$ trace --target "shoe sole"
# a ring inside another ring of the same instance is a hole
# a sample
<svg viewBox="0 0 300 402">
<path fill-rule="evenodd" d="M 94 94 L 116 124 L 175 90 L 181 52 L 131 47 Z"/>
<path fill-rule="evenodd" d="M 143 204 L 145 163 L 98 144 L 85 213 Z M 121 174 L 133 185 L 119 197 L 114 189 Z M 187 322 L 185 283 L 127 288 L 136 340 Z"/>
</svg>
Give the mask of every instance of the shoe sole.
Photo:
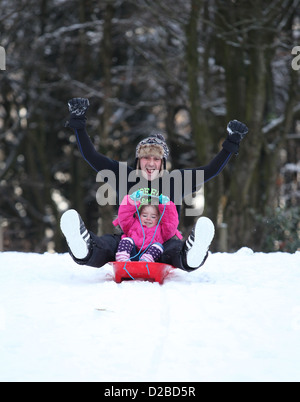
<svg viewBox="0 0 300 402">
<path fill-rule="evenodd" d="M 210 219 L 205 217 L 201 217 L 197 221 L 194 234 L 194 242 L 192 247 L 187 253 L 187 263 L 189 267 L 194 268 L 198 268 L 201 264 L 206 256 L 210 245 L 214 237 L 215 231 L 214 225 Z"/>
<path fill-rule="evenodd" d="M 81 224 L 79 214 L 74 210 L 69 210 L 65 212 L 61 218 L 60 225 L 62 231 L 67 241 L 69 247 L 71 251 L 75 258 L 80 259 L 84 259 L 88 254 L 89 250 L 87 244 L 82 236 L 85 235 L 85 233 L 82 235 L 80 232 L 80 228 Z"/>
</svg>

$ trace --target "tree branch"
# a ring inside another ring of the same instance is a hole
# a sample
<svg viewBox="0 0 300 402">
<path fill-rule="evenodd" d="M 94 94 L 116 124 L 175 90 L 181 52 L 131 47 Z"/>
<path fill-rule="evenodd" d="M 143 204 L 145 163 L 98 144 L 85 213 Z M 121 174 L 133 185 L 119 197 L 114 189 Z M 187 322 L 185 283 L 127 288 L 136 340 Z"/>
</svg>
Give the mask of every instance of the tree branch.
<svg viewBox="0 0 300 402">
<path fill-rule="evenodd" d="M 284 123 L 285 122 L 286 114 L 283 114 L 278 117 L 274 119 L 262 128 L 262 133 L 265 135 L 269 134 L 280 128 Z M 293 107 L 292 113 L 293 117 L 298 117 L 298 114 L 300 117 L 300 103 Z"/>
</svg>

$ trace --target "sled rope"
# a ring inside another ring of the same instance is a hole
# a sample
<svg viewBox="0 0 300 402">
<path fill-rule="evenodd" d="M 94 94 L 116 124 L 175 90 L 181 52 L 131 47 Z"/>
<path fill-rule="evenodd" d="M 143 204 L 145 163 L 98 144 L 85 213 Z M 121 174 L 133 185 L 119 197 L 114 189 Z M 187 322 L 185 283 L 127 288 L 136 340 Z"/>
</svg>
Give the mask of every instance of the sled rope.
<svg viewBox="0 0 300 402">
<path fill-rule="evenodd" d="M 125 271 L 130 277 L 130 278 L 134 280 L 135 279 L 129 272 L 126 268 L 126 265 L 128 261 L 130 261 L 129 259 L 127 262 L 126 260 L 124 267 L 123 268 Z"/>
</svg>

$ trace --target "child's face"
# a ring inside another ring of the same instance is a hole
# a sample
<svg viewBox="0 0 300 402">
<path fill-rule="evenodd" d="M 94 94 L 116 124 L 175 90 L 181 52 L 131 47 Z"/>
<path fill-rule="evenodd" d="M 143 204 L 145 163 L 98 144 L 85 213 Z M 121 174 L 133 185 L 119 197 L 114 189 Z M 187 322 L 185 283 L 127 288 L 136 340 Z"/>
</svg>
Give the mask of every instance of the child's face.
<svg viewBox="0 0 300 402">
<path fill-rule="evenodd" d="M 144 206 L 140 214 L 140 218 L 143 226 L 150 228 L 157 225 L 159 218 L 159 214 L 156 207 L 150 205 L 145 207 Z"/>
</svg>

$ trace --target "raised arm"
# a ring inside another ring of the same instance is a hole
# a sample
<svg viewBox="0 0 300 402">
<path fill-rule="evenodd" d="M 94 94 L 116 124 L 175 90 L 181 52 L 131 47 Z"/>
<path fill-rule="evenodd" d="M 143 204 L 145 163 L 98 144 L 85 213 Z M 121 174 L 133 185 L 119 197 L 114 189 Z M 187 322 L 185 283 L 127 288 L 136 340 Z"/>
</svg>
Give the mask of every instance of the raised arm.
<svg viewBox="0 0 300 402">
<path fill-rule="evenodd" d="M 132 227 L 136 220 L 134 216 L 137 207 L 138 208 L 141 202 L 137 201 L 133 201 L 127 194 L 122 201 L 118 211 L 118 223 L 123 231 L 127 233 L 131 227 Z"/>
<path fill-rule="evenodd" d="M 83 157 L 90 166 L 97 172 L 101 170 L 105 169 L 113 171 L 118 175 L 119 162 L 115 161 L 96 151 L 94 146 L 86 130 L 86 118 L 85 114 L 89 106 L 89 102 L 88 99 L 82 98 L 72 98 L 68 103 L 69 110 L 70 114 L 69 119 L 65 125 L 65 126 L 73 129 L 75 133 L 78 146 L 79 150 Z"/>
<path fill-rule="evenodd" d="M 173 236 L 178 235 L 179 239 L 181 236 L 178 230 L 179 221 L 178 214 L 175 204 L 171 201 L 167 201 L 162 204 L 159 204 L 158 209 L 159 207 L 160 214 L 164 216 L 162 216 L 160 227 L 161 225 L 161 232 L 164 239 L 164 241 L 166 241 L 173 237 Z M 167 198 L 169 197 L 164 197 Z"/>
<path fill-rule="evenodd" d="M 222 171 L 229 161 L 234 154 L 238 155 L 239 147 L 240 143 L 245 136 L 248 132 L 248 129 L 246 125 L 236 120 L 228 122 L 227 129 L 227 137 L 222 146 L 223 148 L 215 157 L 209 164 L 195 168 L 185 170 L 192 170 L 192 192 L 198 191 L 202 185 L 215 177 Z M 197 171 L 201 171 L 201 169 L 204 173 L 204 181 L 202 175 L 197 175 Z M 184 170 L 182 170 L 182 174 L 184 175 Z M 185 196 L 189 194 L 184 194 Z"/>
</svg>

